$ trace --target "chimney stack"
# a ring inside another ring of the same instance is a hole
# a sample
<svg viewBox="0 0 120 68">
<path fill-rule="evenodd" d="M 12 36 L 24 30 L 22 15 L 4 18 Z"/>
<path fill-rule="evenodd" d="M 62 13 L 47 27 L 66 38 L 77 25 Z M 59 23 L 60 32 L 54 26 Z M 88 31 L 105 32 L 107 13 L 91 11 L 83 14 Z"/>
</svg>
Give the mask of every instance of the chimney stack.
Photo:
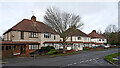
<svg viewBox="0 0 120 68">
<path fill-rule="evenodd" d="M 91 31 L 96 33 L 96 30 Z"/>
<path fill-rule="evenodd" d="M 36 17 L 34 16 L 32 16 L 31 19 L 33 22 L 36 22 Z"/>
</svg>

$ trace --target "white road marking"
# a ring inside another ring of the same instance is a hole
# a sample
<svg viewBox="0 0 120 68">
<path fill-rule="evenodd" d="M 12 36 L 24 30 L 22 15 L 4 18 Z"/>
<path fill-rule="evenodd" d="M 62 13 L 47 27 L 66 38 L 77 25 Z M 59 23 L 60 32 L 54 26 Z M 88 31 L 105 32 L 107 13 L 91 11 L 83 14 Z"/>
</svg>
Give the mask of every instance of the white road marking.
<svg viewBox="0 0 120 68">
<path fill-rule="evenodd" d="M 71 65 L 73 64 L 69 64 L 69 66 Z"/>
<path fill-rule="evenodd" d="M 86 62 L 94 60 L 98 60 L 100 58 L 94 58 L 96 59 L 91 59 L 83 61 L 78 62 L 80 63 Z M 72 64 L 67 64 L 67 66 L 70 66 L 74 64 L 76 64 L 78 63 L 74 63 Z"/>
<path fill-rule="evenodd" d="M 95 58 L 98 60 L 100 58 Z"/>
<path fill-rule="evenodd" d="M 76 64 L 78 63 L 74 63 L 72 64 Z"/>
<path fill-rule="evenodd" d="M 80 61 L 83 62 L 85 61 Z"/>
<path fill-rule="evenodd" d="M 91 61 L 92 61 L 92 59 L 88 60 Z"/>
</svg>

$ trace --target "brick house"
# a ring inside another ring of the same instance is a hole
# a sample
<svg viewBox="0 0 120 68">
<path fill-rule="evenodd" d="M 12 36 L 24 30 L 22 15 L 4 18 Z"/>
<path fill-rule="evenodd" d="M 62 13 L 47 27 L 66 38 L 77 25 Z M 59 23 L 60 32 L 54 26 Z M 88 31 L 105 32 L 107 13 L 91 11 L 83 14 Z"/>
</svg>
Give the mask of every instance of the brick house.
<svg viewBox="0 0 120 68">
<path fill-rule="evenodd" d="M 24 19 L 8 30 L 3 34 L 4 39 L 5 40 L 0 43 L 2 46 L 2 47 L 4 54 L 9 54 L 9 53 L 11 49 L 11 56 L 14 55 L 22 55 L 28 53 L 29 53 L 36 50 L 36 49 L 40 49 L 40 48 L 45 45 L 42 43 L 49 41 L 60 41 L 60 36 L 51 28 L 43 23 L 38 21 L 36 21 L 36 17 L 34 15 L 33 17 L 32 15 L 31 20 L 27 19 Z"/>
</svg>

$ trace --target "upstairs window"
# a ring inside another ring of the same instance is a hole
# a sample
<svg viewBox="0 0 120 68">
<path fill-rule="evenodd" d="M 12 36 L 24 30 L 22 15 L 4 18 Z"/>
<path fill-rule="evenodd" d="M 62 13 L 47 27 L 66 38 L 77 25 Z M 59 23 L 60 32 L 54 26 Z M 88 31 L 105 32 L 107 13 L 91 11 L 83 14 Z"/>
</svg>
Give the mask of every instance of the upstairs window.
<svg viewBox="0 0 120 68">
<path fill-rule="evenodd" d="M 104 39 L 101 40 L 104 41 Z"/>
<path fill-rule="evenodd" d="M 29 38 L 37 38 L 38 37 L 38 33 L 34 32 L 29 32 Z"/>
<path fill-rule="evenodd" d="M 101 39 L 98 40 L 101 41 Z"/>
<path fill-rule="evenodd" d="M 78 37 L 78 40 L 81 40 L 81 37 Z"/>
<path fill-rule="evenodd" d="M 84 40 L 87 40 L 86 36 L 85 38 L 84 36 Z"/>
<path fill-rule="evenodd" d="M 44 34 L 44 38 L 51 38 L 51 34 L 46 34 L 48 33 Z"/>
<path fill-rule="evenodd" d="M 24 39 L 24 32 L 21 32 L 21 39 Z"/>
</svg>

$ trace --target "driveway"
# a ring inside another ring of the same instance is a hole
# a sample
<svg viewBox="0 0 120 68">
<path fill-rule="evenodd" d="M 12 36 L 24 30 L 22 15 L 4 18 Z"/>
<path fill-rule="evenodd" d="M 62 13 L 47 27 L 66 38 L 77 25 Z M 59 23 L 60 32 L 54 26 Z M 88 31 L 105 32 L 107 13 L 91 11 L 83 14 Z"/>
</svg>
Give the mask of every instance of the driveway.
<svg viewBox="0 0 120 68">
<path fill-rule="evenodd" d="M 113 48 L 115 49 L 110 49 L 103 51 L 81 51 L 81 53 L 79 54 L 67 56 L 62 56 L 51 58 L 50 58 L 46 56 L 40 56 L 33 58 L 34 57 L 22 58 L 11 58 L 3 61 L 8 62 L 8 64 L 3 64 L 3 66 L 59 66 L 63 67 L 68 66 L 111 66 L 113 65 L 105 61 L 104 60 L 104 56 L 118 52 L 118 49 Z"/>
</svg>

